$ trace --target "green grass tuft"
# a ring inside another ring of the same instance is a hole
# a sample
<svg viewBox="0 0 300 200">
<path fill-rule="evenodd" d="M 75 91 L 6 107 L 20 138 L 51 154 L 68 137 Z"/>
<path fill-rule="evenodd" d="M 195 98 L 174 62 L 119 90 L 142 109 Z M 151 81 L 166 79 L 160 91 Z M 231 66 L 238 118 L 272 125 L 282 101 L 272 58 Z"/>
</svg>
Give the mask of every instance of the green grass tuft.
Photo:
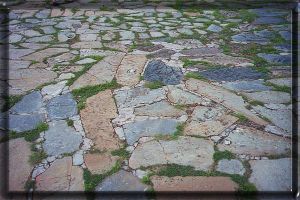
<svg viewBox="0 0 300 200">
<path fill-rule="evenodd" d="M 216 150 L 213 156 L 214 161 L 217 162 L 220 160 L 225 159 L 226 159 L 230 160 L 235 158 L 235 155 L 229 151 L 228 150 L 222 151 L 217 150 L 217 152 Z"/>
<path fill-rule="evenodd" d="M 238 113 L 233 113 L 232 115 L 238 118 L 240 122 L 248 122 L 249 121 L 247 117 L 242 114 Z"/>
<path fill-rule="evenodd" d="M 73 127 L 74 123 L 74 121 L 70 119 L 65 120 L 67 121 L 67 125 L 71 127 Z"/>
<path fill-rule="evenodd" d="M 159 81 L 156 81 L 152 82 L 147 82 L 145 83 L 145 87 L 151 89 L 157 89 L 162 87 L 165 85 L 161 82 Z"/>
<path fill-rule="evenodd" d="M 3 98 L 5 102 L 2 108 L 2 112 L 6 112 L 7 111 L 12 107 L 18 102 L 22 99 L 23 96 L 21 95 L 11 95 L 9 96 L 4 96 Z"/>
<path fill-rule="evenodd" d="M 120 148 L 122 149 L 118 149 L 111 152 L 112 155 L 114 156 L 118 156 L 122 158 L 127 159 L 130 157 L 130 153 L 125 149 L 127 148 Z"/>
<path fill-rule="evenodd" d="M 33 152 L 30 157 L 29 159 L 29 163 L 34 166 L 35 165 L 36 165 L 42 162 L 43 159 L 47 158 L 47 154 L 43 151 L 36 151 L 38 152 Z"/>
<path fill-rule="evenodd" d="M 190 78 L 201 80 L 207 81 L 207 79 L 198 73 L 192 72 L 188 72 L 185 76 L 185 78 L 189 79 Z"/>
<path fill-rule="evenodd" d="M 291 87 L 286 86 L 282 86 L 278 85 L 268 82 L 265 83 L 266 86 L 270 86 L 273 87 L 274 92 L 275 91 L 285 92 L 291 94 Z"/>
</svg>

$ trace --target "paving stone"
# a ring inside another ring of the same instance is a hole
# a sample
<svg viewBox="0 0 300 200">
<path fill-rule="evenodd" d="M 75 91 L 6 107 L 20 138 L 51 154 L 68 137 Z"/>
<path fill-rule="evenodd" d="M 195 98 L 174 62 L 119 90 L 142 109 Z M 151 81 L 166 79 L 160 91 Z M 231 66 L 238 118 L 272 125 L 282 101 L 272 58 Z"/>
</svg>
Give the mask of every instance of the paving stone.
<svg viewBox="0 0 300 200">
<path fill-rule="evenodd" d="M 24 186 L 25 186 L 27 180 L 31 173 L 32 167 L 29 163 L 29 158 L 31 154 L 30 145 L 31 144 L 27 142 L 22 138 L 18 138 L 16 139 L 10 140 L 8 144 L 8 152 L 6 153 L 9 153 L 7 169 L 8 171 L 8 191 L 11 192 L 25 192 Z"/>
<path fill-rule="evenodd" d="M 103 174 L 109 171 L 113 168 L 116 163 L 118 159 L 119 158 L 115 156 L 111 156 L 110 153 L 104 153 L 98 154 L 94 153 L 92 154 L 85 154 L 84 159 L 86 166 L 89 171 L 94 174 Z"/>
<path fill-rule="evenodd" d="M 267 38 L 263 37 L 260 35 L 255 34 L 246 32 L 242 33 L 241 33 L 231 36 L 231 38 L 234 42 L 239 43 L 254 43 L 264 45 L 269 43 L 271 41 Z"/>
<path fill-rule="evenodd" d="M 266 125 L 268 123 L 263 120 L 254 114 L 246 108 L 246 104 L 242 98 L 242 97 L 238 96 L 233 93 L 232 93 L 227 90 L 217 86 L 210 85 L 210 84 L 203 81 L 193 79 L 189 79 L 186 83 L 186 86 L 188 90 L 195 92 L 208 98 L 216 102 L 221 104 L 226 107 L 236 112 L 241 113 L 247 117 L 250 120 L 258 124 L 262 125 Z"/>
<path fill-rule="evenodd" d="M 254 80 L 263 78 L 263 74 L 254 70 L 250 68 L 241 67 L 237 68 L 231 67 L 233 68 L 221 68 L 209 70 L 204 71 L 200 72 L 201 75 L 210 80 L 221 82 L 222 81 L 228 81 L 247 80 Z"/>
<path fill-rule="evenodd" d="M 238 174 L 242 176 L 243 176 L 246 170 L 245 169 L 241 161 L 234 159 L 229 160 L 225 159 L 223 159 L 219 161 L 216 169 L 217 171 L 229 174 Z"/>
<path fill-rule="evenodd" d="M 99 92 L 98 94 L 88 98 L 86 102 L 86 105 L 84 109 L 80 111 L 81 120 L 85 131 L 88 138 L 92 139 L 94 143 L 94 148 L 102 151 L 105 150 L 114 150 L 119 149 L 120 143 L 117 137 L 114 133 L 114 130 L 110 121 L 112 119 L 117 117 L 117 111 L 114 100 L 112 94 L 110 90 L 105 90 L 107 91 Z"/>
<path fill-rule="evenodd" d="M 50 100 L 46 107 L 47 109 L 49 118 L 53 120 L 58 119 L 65 119 L 69 117 L 71 117 L 77 114 L 77 104 L 73 97 L 71 93 L 67 93 L 56 97 Z"/>
<path fill-rule="evenodd" d="M 212 56 L 206 57 L 201 58 L 202 61 L 207 62 L 213 64 L 217 66 L 227 66 L 231 67 L 235 66 L 236 67 L 240 67 L 253 66 L 252 61 L 246 58 L 240 57 L 236 57 L 227 55 L 220 53 L 221 54 L 216 54 Z"/>
<path fill-rule="evenodd" d="M 185 111 L 176 108 L 166 101 L 164 99 L 163 101 L 157 102 L 152 104 L 139 107 L 134 109 L 135 116 L 136 115 L 144 116 L 161 117 L 179 117 L 187 113 Z"/>
<path fill-rule="evenodd" d="M 52 34 L 56 32 L 56 30 L 52 27 L 54 26 L 43 26 L 45 27 L 40 27 L 41 30 L 46 34 Z"/>
<path fill-rule="evenodd" d="M 96 62 L 97 61 L 91 58 L 86 58 L 84 59 L 83 59 L 79 61 L 76 62 L 76 64 L 82 65 L 83 64 L 87 64 Z"/>
<path fill-rule="evenodd" d="M 149 58 L 159 58 L 170 59 L 172 55 L 174 55 L 176 52 L 174 50 L 166 49 L 163 49 L 159 50 L 155 52 L 148 55 Z"/>
<path fill-rule="evenodd" d="M 119 67 L 117 72 L 116 77 L 118 83 L 124 86 L 133 86 L 137 84 L 140 80 L 140 75 L 142 72 L 144 68 L 145 64 L 147 60 L 145 55 L 126 55 L 123 59 L 120 66 Z"/>
<path fill-rule="evenodd" d="M 183 177 L 177 176 L 173 177 L 169 177 L 161 176 L 163 177 L 156 176 L 152 176 L 151 179 L 152 184 L 153 182 L 153 187 L 155 191 L 160 192 L 210 192 L 214 191 L 219 192 L 232 192 L 237 191 L 238 187 L 239 186 L 228 177 L 200 177 L 202 176 L 196 177 L 189 176 Z"/>
<path fill-rule="evenodd" d="M 252 23 L 257 24 L 279 24 L 287 22 L 284 18 L 269 16 L 266 16 L 262 17 L 256 18 L 254 22 Z"/>
<path fill-rule="evenodd" d="M 148 63 L 144 72 L 144 79 L 147 81 L 156 82 L 154 81 L 159 81 L 167 85 L 174 85 L 179 84 L 183 77 L 183 75 L 182 71 L 178 68 L 173 67 L 165 64 L 163 61 L 159 60 L 153 60 Z"/>
<path fill-rule="evenodd" d="M 97 34 L 81 34 L 80 37 L 80 41 L 96 41 L 97 39 Z"/>
<path fill-rule="evenodd" d="M 290 151 L 291 146 L 290 139 L 288 139 L 270 134 L 248 127 L 242 127 L 236 130 L 232 131 L 226 139 L 226 140 L 231 142 L 228 146 L 224 143 L 217 145 L 220 151 L 228 150 L 236 154 L 243 154 L 255 156 L 266 156 L 271 155 L 284 154 Z"/>
<path fill-rule="evenodd" d="M 144 45 L 138 46 L 137 49 L 143 51 L 149 52 L 153 52 L 161 49 L 165 47 L 164 46 L 160 44 L 156 44 L 158 45 L 146 45 L 146 46 Z"/>
<path fill-rule="evenodd" d="M 23 38 L 23 36 L 18 34 L 13 34 L 9 35 L 9 43 L 15 43 L 20 42 Z"/>
<path fill-rule="evenodd" d="M 41 33 L 37 32 L 39 31 L 31 30 L 25 30 L 23 33 L 24 35 L 28 37 L 32 37 L 41 36 Z"/>
<path fill-rule="evenodd" d="M 260 91 L 262 92 L 244 93 L 243 93 L 247 98 L 265 103 L 271 104 L 270 103 L 278 104 L 283 103 L 288 103 L 291 101 L 291 97 L 289 93 L 284 92 L 272 91 Z"/>
<path fill-rule="evenodd" d="M 76 34 L 72 32 L 68 31 L 61 31 L 59 32 L 57 37 L 58 37 L 59 42 L 65 42 L 74 38 L 75 38 Z"/>
<path fill-rule="evenodd" d="M 34 60 L 39 62 L 43 62 L 46 58 L 52 57 L 59 54 L 64 53 L 69 51 L 69 49 L 65 48 L 48 48 L 43 50 L 35 52 L 29 55 L 23 57 L 24 60 Z"/>
<path fill-rule="evenodd" d="M 201 42 L 201 41 L 194 39 L 179 39 L 181 40 L 177 40 L 173 43 L 183 46 L 183 48 L 190 49 L 196 49 L 204 46 Z"/>
<path fill-rule="evenodd" d="M 32 49 L 21 49 L 9 48 L 9 56 L 7 55 L 1 55 L 1 58 L 12 59 L 16 59 L 20 60 L 19 59 L 26 56 L 27 55 L 32 53 L 33 52 L 35 51 Z"/>
<path fill-rule="evenodd" d="M 292 85 L 292 79 L 290 78 L 280 78 L 276 79 L 272 79 L 267 81 L 268 82 L 276 85 L 283 86 L 291 87 Z"/>
<path fill-rule="evenodd" d="M 123 127 L 125 135 L 126 140 L 129 145 L 133 145 L 140 137 L 149 136 L 153 136 L 159 134 L 164 135 L 168 135 L 172 134 L 176 131 L 177 121 L 172 119 L 152 119 L 154 120 L 150 120 L 138 121 L 126 124 Z"/>
<path fill-rule="evenodd" d="M 61 94 L 66 85 L 66 81 L 62 81 L 55 84 L 49 85 L 48 85 L 42 88 L 41 92 L 44 97 L 44 99 L 46 99 L 47 100 L 57 96 Z"/>
<path fill-rule="evenodd" d="M 165 35 L 163 33 L 154 31 L 151 31 L 150 34 L 151 37 L 155 38 L 160 37 L 164 37 Z"/>
<path fill-rule="evenodd" d="M 50 42 L 54 40 L 54 37 L 51 35 L 43 35 L 45 36 L 33 37 L 31 38 L 26 40 L 26 42 L 30 42 L 28 43 L 32 42 L 41 43 L 46 43 Z"/>
<path fill-rule="evenodd" d="M 142 87 L 134 87 L 136 88 L 128 89 L 122 89 L 115 91 L 115 98 L 118 108 L 134 107 L 142 105 L 160 101 L 166 98 L 165 96 L 165 92 L 162 88 L 152 90 Z"/>
<path fill-rule="evenodd" d="M 4 118 L 0 118 L 0 123 L 3 129 L 7 128 L 12 131 L 21 132 L 28 131 L 36 128 L 38 125 L 39 124 L 45 121 L 45 117 L 44 114 L 35 113 L 33 114 L 27 115 L 21 114 L 23 115 L 18 115 L 10 114 L 9 117 L 8 123 L 8 127 L 5 127 L 5 122 L 8 120 Z"/>
<path fill-rule="evenodd" d="M 135 37 L 134 33 L 130 31 L 122 31 L 121 33 L 120 31 L 121 40 L 133 40 Z"/>
<path fill-rule="evenodd" d="M 289 158 L 280 158 L 282 159 L 268 160 L 253 160 L 249 162 L 251 167 L 252 172 L 249 181 L 253 183 L 259 191 L 285 191 L 287 192 L 291 190 L 292 186 L 292 168 L 291 159 Z"/>
<path fill-rule="evenodd" d="M 212 142 L 200 138 L 186 137 L 181 137 L 177 140 L 164 141 L 162 140 L 157 141 L 155 140 L 149 141 L 138 145 L 133 152 L 129 160 L 129 166 L 134 169 L 140 168 L 142 166 L 146 167 L 156 165 L 169 164 L 188 165 L 193 167 L 197 170 L 209 170 L 213 163 L 213 159 L 212 159 L 214 151 L 213 144 Z"/>
<path fill-rule="evenodd" d="M 272 31 L 270 31 L 266 29 L 258 31 L 254 31 L 254 34 L 260 37 L 271 38 L 273 38 L 275 35 L 276 34 Z"/>
<path fill-rule="evenodd" d="M 206 29 L 209 31 L 217 33 L 223 30 L 223 28 L 219 26 L 212 24 Z"/>
<path fill-rule="evenodd" d="M 292 48 L 293 47 L 289 44 L 278 44 L 280 45 L 275 45 L 274 48 L 280 51 L 287 52 L 291 52 Z"/>
<path fill-rule="evenodd" d="M 214 56 L 216 54 L 220 53 L 220 50 L 218 48 L 212 47 L 198 47 L 200 48 L 189 49 L 180 51 L 180 53 L 185 55 L 189 57 L 190 58 L 198 58 L 208 56 Z"/>
<path fill-rule="evenodd" d="M 190 35 L 190 36 L 194 34 L 192 30 L 187 28 L 180 28 L 176 30 L 178 31 L 178 32 L 185 35 Z"/>
<path fill-rule="evenodd" d="M 39 112 L 42 106 L 42 96 L 40 92 L 36 91 L 35 91 L 23 97 L 22 100 L 15 104 L 10 110 L 10 112 L 18 114 L 24 113 L 31 114 L 29 113 Z"/>
<path fill-rule="evenodd" d="M 284 55 L 272 54 L 260 53 L 256 55 L 262 58 L 269 63 L 276 64 L 292 65 L 291 64 L 291 55 Z"/>
<path fill-rule="evenodd" d="M 67 125 L 66 121 L 61 120 L 59 121 L 53 121 L 49 123 L 49 128 L 45 133 L 45 141 L 43 144 L 43 148 L 48 155 L 51 156 L 57 156 L 66 153 L 72 153 L 79 149 L 79 147 L 82 141 L 82 136 L 71 127 Z"/>
<path fill-rule="evenodd" d="M 272 89 L 272 87 L 264 85 L 264 81 L 262 80 L 254 80 L 250 81 L 243 81 L 227 82 L 222 84 L 222 86 L 230 90 L 236 91 L 239 92 L 249 92 L 264 91 L 268 91 Z"/>
<path fill-rule="evenodd" d="M 81 150 L 77 152 L 73 155 L 73 165 L 75 166 L 79 166 L 83 164 L 84 162 L 83 155 L 83 151 Z"/>
<path fill-rule="evenodd" d="M 103 47 L 102 43 L 98 41 L 80 41 L 82 42 L 77 42 L 71 45 L 71 48 L 76 49 L 99 49 Z"/>
<path fill-rule="evenodd" d="M 290 41 L 292 37 L 292 36 L 291 32 L 287 31 L 279 31 L 279 33 L 283 39 L 287 40 L 285 41 Z"/>
<path fill-rule="evenodd" d="M 104 181 L 99 184 L 95 189 L 95 191 L 102 192 L 142 192 L 147 190 L 149 186 L 146 185 L 140 182 L 140 180 L 131 173 L 123 170 L 120 170 L 120 171 L 111 176 L 108 177 L 104 179 Z"/>
</svg>

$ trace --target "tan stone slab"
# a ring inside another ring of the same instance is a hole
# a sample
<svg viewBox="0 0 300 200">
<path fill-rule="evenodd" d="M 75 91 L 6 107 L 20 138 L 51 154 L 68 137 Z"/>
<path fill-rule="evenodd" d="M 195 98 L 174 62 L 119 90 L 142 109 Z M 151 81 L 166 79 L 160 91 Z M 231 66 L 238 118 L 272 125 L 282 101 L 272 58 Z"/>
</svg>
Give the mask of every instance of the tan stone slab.
<svg viewBox="0 0 300 200">
<path fill-rule="evenodd" d="M 125 86 L 133 86 L 137 84 L 140 80 L 139 79 L 147 60 L 146 56 L 144 55 L 126 55 L 122 61 L 117 72 L 116 78 L 118 83 Z"/>
<path fill-rule="evenodd" d="M 228 177 L 199 177 L 201 176 L 195 177 L 178 177 L 180 176 L 172 177 L 166 177 L 152 176 L 151 179 L 152 184 L 153 182 L 153 187 L 155 191 L 164 192 L 232 192 L 237 191 L 238 187 L 239 186 Z"/>
<path fill-rule="evenodd" d="M 80 112 L 82 122 L 88 138 L 92 139 L 94 143 L 96 149 L 103 150 L 113 150 L 118 149 L 120 145 L 120 141 L 114 133 L 114 130 L 110 121 L 112 119 L 118 116 L 116 106 L 110 90 L 106 90 L 95 95 L 87 99 L 86 103 L 86 107 Z"/>
<path fill-rule="evenodd" d="M 27 142 L 22 138 L 17 138 L 19 139 L 10 140 L 8 146 L 9 153 L 8 170 L 8 189 L 10 192 L 25 191 L 24 187 L 26 182 L 30 176 L 33 166 L 30 165 L 28 161 L 31 154 L 30 145 L 31 144 Z"/>
<path fill-rule="evenodd" d="M 26 56 L 22 57 L 23 60 L 29 60 L 41 62 L 45 59 L 59 54 L 64 53 L 69 51 L 69 49 L 65 48 L 48 48 L 43 50 L 35 52 Z"/>
<path fill-rule="evenodd" d="M 98 49 L 103 47 L 102 43 L 98 41 L 94 41 L 88 42 L 88 41 L 86 42 L 78 42 L 71 45 L 71 48 L 76 49 L 95 49 L 99 48 Z"/>
<path fill-rule="evenodd" d="M 242 114 L 248 118 L 250 120 L 260 125 L 267 125 L 268 123 L 254 114 L 249 110 L 246 108 L 247 104 L 244 101 L 242 97 L 235 94 L 227 90 L 217 86 L 212 85 L 206 82 L 194 79 L 190 79 L 186 81 L 186 85 L 187 89 L 198 94 L 205 96 L 210 99 L 216 102 L 221 104 L 226 107 L 234 111 Z"/>
<path fill-rule="evenodd" d="M 62 15 L 64 11 L 60 9 L 52 9 L 51 13 L 51 17 L 58 17 Z"/>
<path fill-rule="evenodd" d="M 91 173 L 96 174 L 102 174 L 107 172 L 111 170 L 112 168 L 116 163 L 118 159 L 119 158 L 108 153 L 99 154 L 93 153 L 95 154 L 86 154 L 84 157 L 85 162 L 86 166 Z"/>
</svg>

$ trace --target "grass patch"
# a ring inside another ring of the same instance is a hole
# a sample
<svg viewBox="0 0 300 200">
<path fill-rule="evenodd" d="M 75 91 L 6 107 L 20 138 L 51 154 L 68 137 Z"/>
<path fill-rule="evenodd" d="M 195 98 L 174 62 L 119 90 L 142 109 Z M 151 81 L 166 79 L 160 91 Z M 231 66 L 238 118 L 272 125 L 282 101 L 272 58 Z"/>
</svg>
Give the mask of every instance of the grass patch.
<svg viewBox="0 0 300 200">
<path fill-rule="evenodd" d="M 185 78 L 189 79 L 190 78 L 201 80 L 207 81 L 207 79 L 198 73 L 192 72 L 188 72 L 185 76 Z"/>
<path fill-rule="evenodd" d="M 240 113 L 233 113 L 232 115 L 238 118 L 240 122 L 248 122 L 248 118 L 242 114 Z"/>
<path fill-rule="evenodd" d="M 250 23 L 254 21 L 257 16 L 256 14 L 247 10 L 240 10 L 239 14 L 239 18 L 240 18 L 245 22 L 246 22 Z"/>
<path fill-rule="evenodd" d="M 275 92 L 276 91 L 285 92 L 291 94 L 291 90 L 292 91 L 290 87 L 286 86 L 282 86 L 278 85 L 268 82 L 266 82 L 265 85 L 267 86 L 271 86 Z"/>
<path fill-rule="evenodd" d="M 213 156 L 214 161 L 217 162 L 220 160 L 225 159 L 232 160 L 230 159 L 235 159 L 235 155 L 231 152 L 227 150 L 223 151 L 215 150 L 215 152 Z"/>
<path fill-rule="evenodd" d="M 121 86 L 115 81 L 117 80 L 112 80 L 111 82 L 107 82 L 107 83 L 94 86 L 89 86 L 78 89 L 73 90 L 72 93 L 74 97 L 77 101 L 78 105 L 77 105 L 79 110 L 83 109 L 85 106 L 86 99 L 102 91 L 109 89 L 115 89 Z"/>
<path fill-rule="evenodd" d="M 212 66 L 209 62 L 201 61 L 195 61 L 187 59 L 183 59 L 182 62 L 183 60 L 183 67 L 185 68 L 193 66 L 200 64 L 210 67 L 212 67 Z"/>
<path fill-rule="evenodd" d="M 253 106 L 259 106 L 257 105 L 264 106 L 264 103 L 260 101 L 256 100 L 252 100 L 254 101 L 250 101 L 249 104 Z"/>
<path fill-rule="evenodd" d="M 74 121 L 70 119 L 65 120 L 67 121 L 67 125 L 71 127 L 73 127 L 74 123 Z"/>
<path fill-rule="evenodd" d="M 181 104 L 178 104 L 174 105 L 174 107 L 181 110 L 184 110 L 188 107 L 185 105 Z"/>
<path fill-rule="evenodd" d="M 181 123 L 176 126 L 176 131 L 171 135 L 165 135 L 159 134 L 155 135 L 155 138 L 158 140 L 177 140 L 179 136 L 182 136 L 183 134 L 184 129 L 185 125 L 185 123 Z"/>
<path fill-rule="evenodd" d="M 122 158 L 127 159 L 130 157 L 130 153 L 125 149 L 127 148 L 120 148 L 122 149 L 118 149 L 111 152 L 112 155 L 114 156 L 118 156 Z"/>
<path fill-rule="evenodd" d="M 145 87 L 151 89 L 157 89 L 162 87 L 165 85 L 160 81 L 155 81 L 153 82 L 147 82 L 145 83 Z"/>
<path fill-rule="evenodd" d="M 22 99 L 23 96 L 21 95 L 11 95 L 9 96 L 3 96 L 3 98 L 5 102 L 2 108 L 2 112 L 6 112 L 7 111 L 12 107 L 18 102 Z"/>
<path fill-rule="evenodd" d="M 88 169 L 84 169 L 83 177 L 84 179 L 84 183 L 85 191 L 89 192 L 94 191 L 95 187 L 106 178 L 106 177 L 111 175 L 117 172 L 121 169 L 121 165 L 120 161 L 117 161 L 117 162 L 113 168 L 108 172 L 103 174 L 92 174 Z"/>
<path fill-rule="evenodd" d="M 35 189 L 35 181 L 33 180 L 27 180 L 24 186 L 24 188 L 27 192 L 28 191 L 31 189 Z"/>
<path fill-rule="evenodd" d="M 36 151 L 38 152 L 33 152 L 30 157 L 29 159 L 29 163 L 34 166 L 35 165 L 36 165 L 42 162 L 43 159 L 47 158 L 47 154 L 43 151 Z"/>
<path fill-rule="evenodd" d="M 150 181 L 151 174 L 148 174 L 142 178 L 141 182 L 145 184 L 150 185 L 151 183 L 151 179 Z"/>
</svg>

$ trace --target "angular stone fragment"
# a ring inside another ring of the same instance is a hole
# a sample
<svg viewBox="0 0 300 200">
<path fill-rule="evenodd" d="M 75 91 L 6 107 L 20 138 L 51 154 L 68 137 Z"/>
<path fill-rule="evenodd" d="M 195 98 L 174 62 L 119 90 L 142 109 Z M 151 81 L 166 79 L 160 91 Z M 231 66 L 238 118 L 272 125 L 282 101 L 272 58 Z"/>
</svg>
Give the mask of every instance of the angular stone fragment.
<svg viewBox="0 0 300 200">
<path fill-rule="evenodd" d="M 219 32 L 223 30 L 223 28 L 219 26 L 212 24 L 206 29 L 212 32 L 218 33 Z"/>
<path fill-rule="evenodd" d="M 231 38 L 234 42 L 239 43 L 254 43 L 264 45 L 269 43 L 271 41 L 267 38 L 256 35 L 252 33 L 248 33 L 248 32 L 246 33 L 240 33 L 236 35 L 233 35 Z"/>
<path fill-rule="evenodd" d="M 35 91 L 23 97 L 21 101 L 20 101 L 16 104 L 10 109 L 10 112 L 19 114 L 22 113 L 26 113 L 28 114 L 40 111 L 40 110 L 42 106 L 42 96 L 40 92 L 36 91 Z"/>
<path fill-rule="evenodd" d="M 71 45 L 71 48 L 76 49 L 99 49 L 103 47 L 102 43 L 98 41 L 94 41 L 90 42 L 88 41 L 84 41 L 82 42 L 78 42 Z"/>
<path fill-rule="evenodd" d="M 84 159 L 86 166 L 89 171 L 94 174 L 103 174 L 111 170 L 116 163 L 118 159 L 118 157 L 110 155 L 109 153 L 105 153 L 99 154 L 94 153 L 92 154 L 85 154 Z"/>
</svg>

